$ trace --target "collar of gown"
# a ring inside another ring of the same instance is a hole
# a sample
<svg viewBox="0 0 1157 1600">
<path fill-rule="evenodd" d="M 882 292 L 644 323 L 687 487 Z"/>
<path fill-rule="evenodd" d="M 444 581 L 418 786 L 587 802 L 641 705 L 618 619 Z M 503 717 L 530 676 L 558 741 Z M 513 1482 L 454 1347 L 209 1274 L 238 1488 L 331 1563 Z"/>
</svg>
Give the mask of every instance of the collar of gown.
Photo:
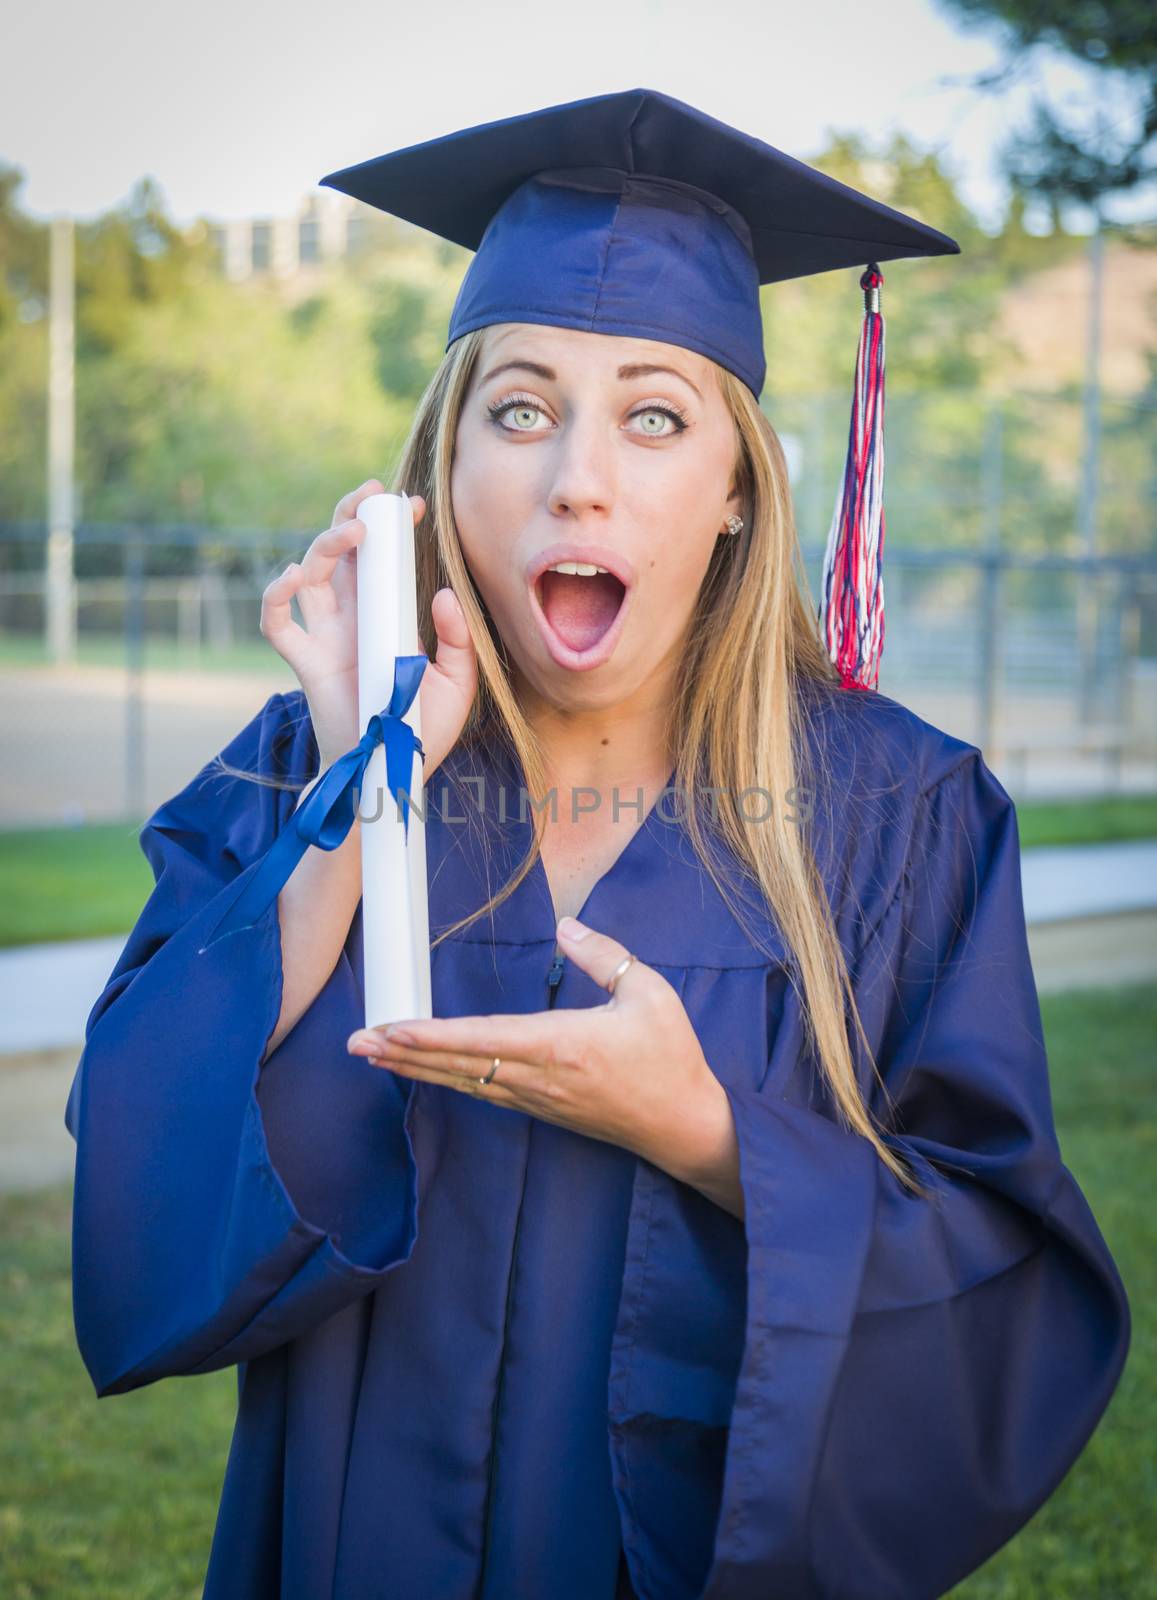
<svg viewBox="0 0 1157 1600">
<path fill-rule="evenodd" d="M 758 950 L 698 858 L 685 825 L 672 772 L 666 788 L 585 899 L 578 919 L 625 944 L 638 958 L 653 966 L 764 967 L 785 962 L 786 948 L 775 923 L 749 884 L 744 891 L 735 858 L 718 841 L 713 858 L 748 926 L 756 932 L 767 950 Z M 473 911 L 504 885 L 532 845 L 533 821 L 529 806 L 519 808 L 525 778 L 521 765 L 504 744 L 458 745 L 430 781 L 425 797 L 431 935 L 436 937 L 459 918 Z M 545 867 L 540 857 L 515 891 L 495 909 L 446 941 L 556 945 L 556 923 Z M 631 796 L 623 794 L 619 809 L 626 812 Z"/>
</svg>

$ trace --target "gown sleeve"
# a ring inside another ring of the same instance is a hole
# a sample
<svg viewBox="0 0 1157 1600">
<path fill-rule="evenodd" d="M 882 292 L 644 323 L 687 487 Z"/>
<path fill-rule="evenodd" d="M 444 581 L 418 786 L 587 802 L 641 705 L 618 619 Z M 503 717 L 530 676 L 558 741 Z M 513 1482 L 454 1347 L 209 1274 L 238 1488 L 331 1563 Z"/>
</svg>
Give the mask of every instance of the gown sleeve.
<svg viewBox="0 0 1157 1600">
<path fill-rule="evenodd" d="M 932 1187 L 931 1199 L 913 1195 L 885 1168 L 868 1143 L 817 1108 L 782 1097 L 788 1077 L 773 1057 L 763 1086 L 727 1085 L 740 1148 L 748 1263 L 745 1341 L 731 1422 L 714 1563 L 703 1600 L 933 1600 L 978 1567 L 1023 1526 L 1064 1478 L 1098 1424 L 1122 1372 L 1130 1337 L 1130 1312 L 1123 1284 L 1087 1202 L 1058 1150 L 1038 999 L 1028 951 L 1014 805 L 976 750 L 919 793 L 900 879 L 857 951 L 852 974 L 866 1031 L 899 1117 L 887 1139 Z M 861 1074 L 880 1122 L 885 1109 L 869 1069 Z"/>
<path fill-rule="evenodd" d="M 345 953 L 314 1003 L 263 1065 L 261 1060 L 280 1013 L 283 986 L 277 900 L 254 922 L 214 940 L 213 931 L 295 809 L 299 794 L 217 773 L 212 762 L 145 822 L 139 842 L 154 872 L 155 886 L 87 1022 L 85 1043 L 64 1116 L 76 1144 L 72 1253 L 73 1311 L 78 1346 L 98 1396 L 125 1392 L 167 1376 L 197 1374 L 244 1362 L 298 1336 L 370 1291 L 411 1252 L 417 1234 L 417 1187 L 405 1098 L 390 1075 L 348 1055 L 344 1040 L 360 1021 L 358 983 Z M 317 754 L 303 694 L 275 694 L 221 754 L 248 771 L 307 779 L 317 770 Z"/>
</svg>

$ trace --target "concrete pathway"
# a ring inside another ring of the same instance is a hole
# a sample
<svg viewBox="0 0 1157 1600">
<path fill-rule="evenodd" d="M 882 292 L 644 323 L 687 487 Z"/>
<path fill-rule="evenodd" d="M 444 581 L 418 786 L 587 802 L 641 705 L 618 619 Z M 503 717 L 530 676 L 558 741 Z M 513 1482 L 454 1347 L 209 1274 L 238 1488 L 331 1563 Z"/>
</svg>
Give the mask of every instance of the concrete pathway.
<svg viewBox="0 0 1157 1600">
<path fill-rule="evenodd" d="M 0 1055 L 71 1046 L 84 1040 L 86 1020 L 126 944 L 123 936 L 41 944 L 0 950 Z"/>
<path fill-rule="evenodd" d="M 1030 925 L 1157 907 L 1157 841 L 1144 840 L 1061 847 L 1039 847 L 1022 851 L 1022 873 L 1026 918 Z"/>
<path fill-rule="evenodd" d="M 76 1146 L 64 1123 L 64 1110 L 80 1053 L 76 1047 L 0 1057 L 0 1192 L 35 1189 L 73 1180 Z"/>
</svg>

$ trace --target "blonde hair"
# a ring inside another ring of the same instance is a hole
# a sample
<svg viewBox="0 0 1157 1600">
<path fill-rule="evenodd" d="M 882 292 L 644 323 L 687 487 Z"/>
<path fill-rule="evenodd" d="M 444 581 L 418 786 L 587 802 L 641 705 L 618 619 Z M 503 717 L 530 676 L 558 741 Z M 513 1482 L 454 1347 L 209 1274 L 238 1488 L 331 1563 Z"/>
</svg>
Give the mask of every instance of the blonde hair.
<svg viewBox="0 0 1157 1600">
<path fill-rule="evenodd" d="M 747 385 L 717 365 L 719 388 L 734 422 L 737 448 L 733 472 L 746 519 L 743 534 L 719 539 L 698 598 L 669 713 L 668 746 L 677 756 L 674 783 L 693 848 L 742 925 L 748 926 L 711 860 L 709 839 L 719 837 L 758 887 L 800 971 L 805 1029 L 843 1126 L 867 1139 L 900 1182 L 921 1196 L 927 1192 L 903 1159 L 884 1142 L 859 1091 L 848 1030 L 851 1023 L 891 1110 L 891 1102 L 863 1027 L 823 883 L 799 821 L 776 804 L 758 823 L 747 817 L 740 802 L 746 791 L 785 797 L 829 792 L 801 780 L 808 712 L 797 686 L 802 678 L 833 687 L 840 681 L 819 634 L 795 525 L 785 458 L 776 433 Z M 465 612 L 478 659 L 479 689 L 459 741 L 502 739 L 520 760 L 530 796 L 545 794 L 548 776 L 543 751 L 514 694 L 504 644 L 473 582 L 460 543 L 451 501 L 451 469 L 459 421 L 486 330 L 464 334 L 449 347 L 419 402 L 389 492 L 423 496 L 428 509 L 416 529 L 418 616 L 423 649 L 432 660 L 438 647 L 429 609 L 437 589 L 451 587 Z M 487 914 L 517 889 L 538 860 L 541 829 L 534 828 L 529 851 L 507 882 L 482 906 L 443 931 L 433 945 Z M 717 796 L 710 821 L 704 814 L 701 783 Z M 222 765 L 237 776 L 258 776 Z"/>
</svg>

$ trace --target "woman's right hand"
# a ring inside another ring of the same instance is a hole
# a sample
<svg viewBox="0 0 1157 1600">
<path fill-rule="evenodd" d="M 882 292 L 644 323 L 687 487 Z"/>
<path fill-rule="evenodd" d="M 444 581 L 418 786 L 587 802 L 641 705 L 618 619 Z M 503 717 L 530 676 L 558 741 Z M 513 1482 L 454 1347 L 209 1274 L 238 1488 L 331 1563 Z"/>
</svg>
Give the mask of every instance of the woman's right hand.
<svg viewBox="0 0 1157 1600">
<path fill-rule="evenodd" d="M 293 563 L 264 590 L 259 631 L 295 671 L 305 695 L 324 768 L 357 744 L 361 732 L 358 708 L 356 548 L 367 532 L 357 517 L 358 505 L 369 496 L 385 492 L 380 482 L 372 479 L 337 502 L 331 527 L 313 540 L 301 563 Z M 422 746 L 427 756 L 422 769 L 425 783 L 459 738 L 477 690 L 477 660 L 465 618 L 452 590 L 447 586 L 434 595 L 431 612 L 438 640 L 436 658 L 424 671 L 419 690 Z M 423 497 L 411 496 L 415 525 L 427 509 Z M 296 595 L 306 625 L 302 627 L 292 617 L 291 599 Z"/>
</svg>

